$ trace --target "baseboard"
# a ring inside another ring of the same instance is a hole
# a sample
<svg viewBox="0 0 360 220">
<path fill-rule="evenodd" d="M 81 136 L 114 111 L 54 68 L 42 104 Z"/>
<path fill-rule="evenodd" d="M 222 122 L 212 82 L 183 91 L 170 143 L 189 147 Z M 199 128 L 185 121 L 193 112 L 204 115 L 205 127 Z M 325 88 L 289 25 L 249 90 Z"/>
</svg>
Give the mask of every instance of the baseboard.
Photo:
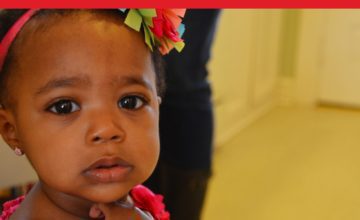
<svg viewBox="0 0 360 220">
<path fill-rule="evenodd" d="M 243 115 L 240 120 L 235 121 L 234 124 L 220 134 L 216 134 L 215 137 L 215 148 L 221 147 L 233 138 L 240 132 L 245 128 L 261 117 L 266 114 L 272 109 L 274 108 L 275 104 L 276 103 L 272 100 L 271 100 L 256 108 L 257 109 L 252 109 L 248 111 L 248 113 Z"/>
</svg>

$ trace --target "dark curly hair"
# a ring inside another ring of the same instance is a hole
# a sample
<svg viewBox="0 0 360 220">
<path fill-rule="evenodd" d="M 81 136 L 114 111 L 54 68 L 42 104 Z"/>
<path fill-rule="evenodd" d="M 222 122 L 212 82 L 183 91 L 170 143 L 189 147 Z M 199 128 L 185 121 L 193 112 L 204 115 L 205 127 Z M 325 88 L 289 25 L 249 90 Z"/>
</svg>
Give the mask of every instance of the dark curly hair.
<svg viewBox="0 0 360 220">
<path fill-rule="evenodd" d="M 124 19 L 126 14 L 122 13 L 118 10 L 112 9 L 95 10 L 75 9 L 46 9 L 37 11 L 35 15 L 32 16 L 31 20 L 41 19 L 45 19 L 49 18 L 53 16 L 62 17 L 66 16 L 75 15 L 85 11 L 89 13 L 96 14 L 108 14 Z M 2 68 L 0 72 L 0 104 L 4 106 L 4 105 L 8 103 L 9 91 L 8 84 L 11 74 L 11 65 L 15 59 L 14 45 L 18 38 L 17 36 L 14 41 L 10 47 L 6 57 Z M 27 10 L 25 9 L 15 9 L 1 10 L 0 8 L 0 40 L 2 39 L 11 27 Z M 152 53 L 152 60 L 156 75 L 156 80 L 157 92 L 161 97 L 164 93 L 165 87 L 165 83 L 163 69 L 163 62 L 162 57 L 156 47 Z M 41 31 L 46 30 L 47 26 L 39 26 L 35 26 L 35 28 Z"/>
</svg>

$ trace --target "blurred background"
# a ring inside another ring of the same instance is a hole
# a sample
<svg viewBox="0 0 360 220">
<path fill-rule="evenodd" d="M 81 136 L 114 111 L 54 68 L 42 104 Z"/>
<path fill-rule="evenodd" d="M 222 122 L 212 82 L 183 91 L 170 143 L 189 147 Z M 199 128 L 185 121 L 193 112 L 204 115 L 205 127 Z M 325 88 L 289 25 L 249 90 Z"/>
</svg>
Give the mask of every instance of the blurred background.
<svg viewBox="0 0 360 220">
<path fill-rule="evenodd" d="M 203 220 L 228 219 L 257 220 L 343 220 L 360 219 L 360 160 L 360 62 L 360 10 L 224 10 L 219 24 L 210 67 L 213 87 L 216 118 L 216 141 L 213 176 L 210 186 L 203 215 Z"/>
<path fill-rule="evenodd" d="M 345 220 L 360 219 L 360 160 L 360 64 L 360 10 L 314 10 L 224 9 L 220 18 L 210 65 L 210 80 L 213 85 L 216 120 L 213 174 L 206 200 L 205 208 L 202 219 L 207 220 L 230 219 L 253 220 Z M 23 190 L 27 183 L 35 180 L 36 176 L 25 159 L 17 157 L 1 142 L 0 151 L 0 190 L 0 195 L 6 195 L 15 190 Z"/>
</svg>

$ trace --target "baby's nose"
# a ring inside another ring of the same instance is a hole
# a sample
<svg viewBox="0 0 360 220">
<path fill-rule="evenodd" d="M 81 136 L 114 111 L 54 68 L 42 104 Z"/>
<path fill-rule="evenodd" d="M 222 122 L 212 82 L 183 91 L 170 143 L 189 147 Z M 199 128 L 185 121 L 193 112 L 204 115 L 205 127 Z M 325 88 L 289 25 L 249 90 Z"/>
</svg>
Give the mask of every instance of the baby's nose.
<svg viewBox="0 0 360 220">
<path fill-rule="evenodd" d="M 102 143 L 111 141 L 112 142 L 121 142 L 122 138 L 120 135 L 121 134 L 115 134 L 115 132 L 102 131 L 93 135 L 91 142 L 96 144 L 97 143 Z"/>
<path fill-rule="evenodd" d="M 91 119 L 92 121 L 88 130 L 87 135 L 87 141 L 91 144 L 99 144 L 111 142 L 121 142 L 123 141 L 125 137 L 125 133 L 120 124 L 122 124 L 120 122 L 111 115 L 104 115 L 99 117 Z"/>
</svg>

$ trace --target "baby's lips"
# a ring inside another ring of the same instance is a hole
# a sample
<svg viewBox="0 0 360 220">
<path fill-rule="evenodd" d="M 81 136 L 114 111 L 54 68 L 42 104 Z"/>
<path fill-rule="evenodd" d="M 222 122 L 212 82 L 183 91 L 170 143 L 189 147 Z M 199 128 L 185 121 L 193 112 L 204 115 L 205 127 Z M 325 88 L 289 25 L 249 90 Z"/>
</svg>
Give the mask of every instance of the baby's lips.
<svg viewBox="0 0 360 220">
<path fill-rule="evenodd" d="M 91 180 L 97 183 L 107 183 L 120 182 L 126 180 L 126 177 L 129 172 L 133 169 L 133 166 L 129 163 L 125 161 L 118 157 L 103 157 L 96 161 L 92 164 L 84 171 L 84 175 Z"/>
<path fill-rule="evenodd" d="M 132 167 L 132 165 L 119 157 L 102 157 L 90 165 L 85 171 L 85 172 L 91 170 L 102 168 L 109 168 L 117 166 L 124 167 Z"/>
</svg>

